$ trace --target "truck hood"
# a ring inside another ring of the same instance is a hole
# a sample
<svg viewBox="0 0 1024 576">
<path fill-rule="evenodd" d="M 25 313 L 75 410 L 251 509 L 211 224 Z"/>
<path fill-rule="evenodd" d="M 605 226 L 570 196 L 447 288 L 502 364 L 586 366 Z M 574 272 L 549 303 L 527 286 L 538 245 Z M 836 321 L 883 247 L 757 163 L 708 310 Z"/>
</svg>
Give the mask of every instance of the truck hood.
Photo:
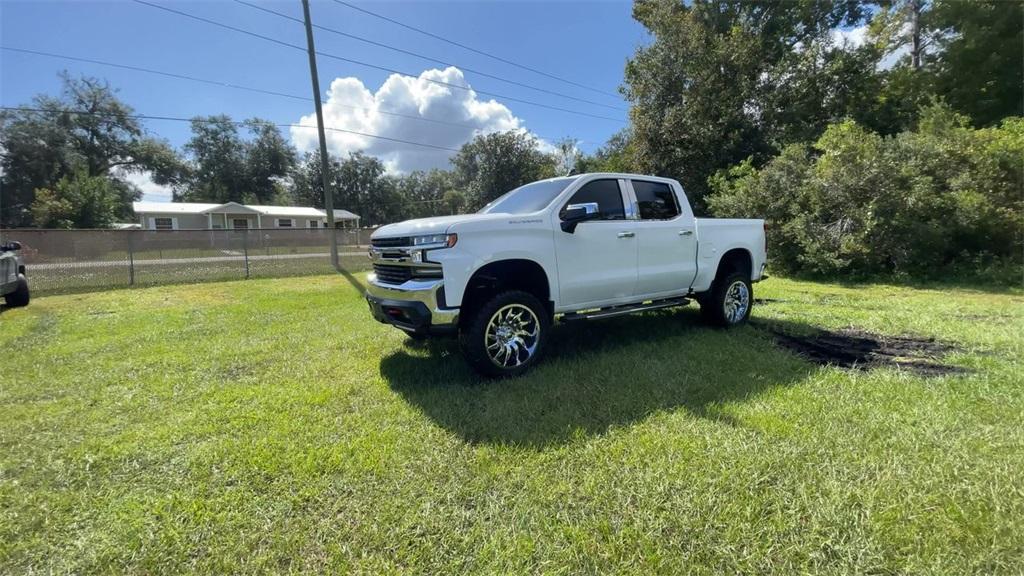
<svg viewBox="0 0 1024 576">
<path fill-rule="evenodd" d="M 455 224 L 501 220 L 507 220 L 510 216 L 506 214 L 468 214 L 466 215 L 444 216 L 409 220 L 383 226 L 373 233 L 372 238 L 394 237 L 445 233 Z"/>
</svg>

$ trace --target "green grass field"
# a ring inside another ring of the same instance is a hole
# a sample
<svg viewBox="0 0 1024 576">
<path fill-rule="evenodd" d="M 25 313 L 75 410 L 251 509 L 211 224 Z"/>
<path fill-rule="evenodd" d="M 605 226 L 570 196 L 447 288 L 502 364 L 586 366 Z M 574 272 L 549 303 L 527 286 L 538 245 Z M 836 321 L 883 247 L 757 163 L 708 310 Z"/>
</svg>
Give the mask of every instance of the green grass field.
<svg viewBox="0 0 1024 576">
<path fill-rule="evenodd" d="M 1019 574 L 1024 566 L 1024 294 L 1011 292 L 830 285 L 772 279 L 755 287 L 758 297 L 776 300 L 754 308 L 754 324 L 731 332 L 702 327 L 694 307 L 556 328 L 547 360 L 523 379 L 481 382 L 465 367 L 451 343 L 418 344 L 371 320 L 352 277 L 323 276 L 160 287 L 37 298 L 30 307 L 0 313 L 0 344 L 6 354 L 0 388 L 0 572 L 164 573 L 317 572 L 340 573 L 731 573 Z M 802 332 L 849 327 L 885 334 L 932 337 L 959 345 L 943 362 L 971 370 L 970 374 L 925 378 L 894 367 L 863 371 L 817 366 L 776 346 L 768 329 Z"/>
</svg>

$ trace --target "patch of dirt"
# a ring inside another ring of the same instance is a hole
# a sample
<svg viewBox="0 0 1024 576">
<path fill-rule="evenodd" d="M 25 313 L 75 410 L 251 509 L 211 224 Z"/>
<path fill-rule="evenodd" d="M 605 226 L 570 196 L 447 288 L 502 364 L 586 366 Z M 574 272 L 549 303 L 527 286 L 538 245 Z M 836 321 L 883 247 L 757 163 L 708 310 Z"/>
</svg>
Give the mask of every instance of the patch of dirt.
<svg viewBox="0 0 1024 576">
<path fill-rule="evenodd" d="M 856 329 L 845 329 L 838 331 L 822 330 L 810 335 L 795 335 L 767 327 L 779 345 L 800 355 L 817 364 L 864 370 L 887 366 L 894 366 L 925 376 L 936 376 L 969 373 L 968 369 L 939 362 L 942 357 L 956 350 L 956 346 L 930 338 L 898 337 L 880 335 Z"/>
<path fill-rule="evenodd" d="M 755 298 L 754 300 L 755 304 L 762 305 L 787 302 L 787 300 L 771 298 Z"/>
</svg>

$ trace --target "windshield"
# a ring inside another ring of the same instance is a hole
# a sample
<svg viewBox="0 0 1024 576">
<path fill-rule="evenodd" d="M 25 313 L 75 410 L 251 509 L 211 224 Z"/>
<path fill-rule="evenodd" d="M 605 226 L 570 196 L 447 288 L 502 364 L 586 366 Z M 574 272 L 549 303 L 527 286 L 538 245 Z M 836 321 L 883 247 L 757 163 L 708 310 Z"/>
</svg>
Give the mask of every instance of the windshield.
<svg viewBox="0 0 1024 576">
<path fill-rule="evenodd" d="M 558 178 L 530 183 L 515 189 L 494 200 L 482 208 L 479 213 L 492 213 L 525 214 L 538 211 L 548 206 L 558 194 L 562 192 L 576 178 Z"/>
</svg>

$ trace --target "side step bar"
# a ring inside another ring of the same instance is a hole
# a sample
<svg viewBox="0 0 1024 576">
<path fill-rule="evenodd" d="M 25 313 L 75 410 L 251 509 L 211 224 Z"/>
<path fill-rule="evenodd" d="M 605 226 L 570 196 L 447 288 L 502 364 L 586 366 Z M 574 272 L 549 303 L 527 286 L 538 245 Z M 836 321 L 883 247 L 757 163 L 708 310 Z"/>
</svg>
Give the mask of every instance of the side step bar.
<svg viewBox="0 0 1024 576">
<path fill-rule="evenodd" d="M 634 313 L 660 309 L 678 306 L 684 306 L 688 304 L 690 300 L 685 297 L 678 297 L 629 305 L 625 305 L 599 309 L 587 312 L 577 312 L 564 314 L 561 318 L 561 322 L 568 322 L 584 320 L 602 319 Z"/>
</svg>

